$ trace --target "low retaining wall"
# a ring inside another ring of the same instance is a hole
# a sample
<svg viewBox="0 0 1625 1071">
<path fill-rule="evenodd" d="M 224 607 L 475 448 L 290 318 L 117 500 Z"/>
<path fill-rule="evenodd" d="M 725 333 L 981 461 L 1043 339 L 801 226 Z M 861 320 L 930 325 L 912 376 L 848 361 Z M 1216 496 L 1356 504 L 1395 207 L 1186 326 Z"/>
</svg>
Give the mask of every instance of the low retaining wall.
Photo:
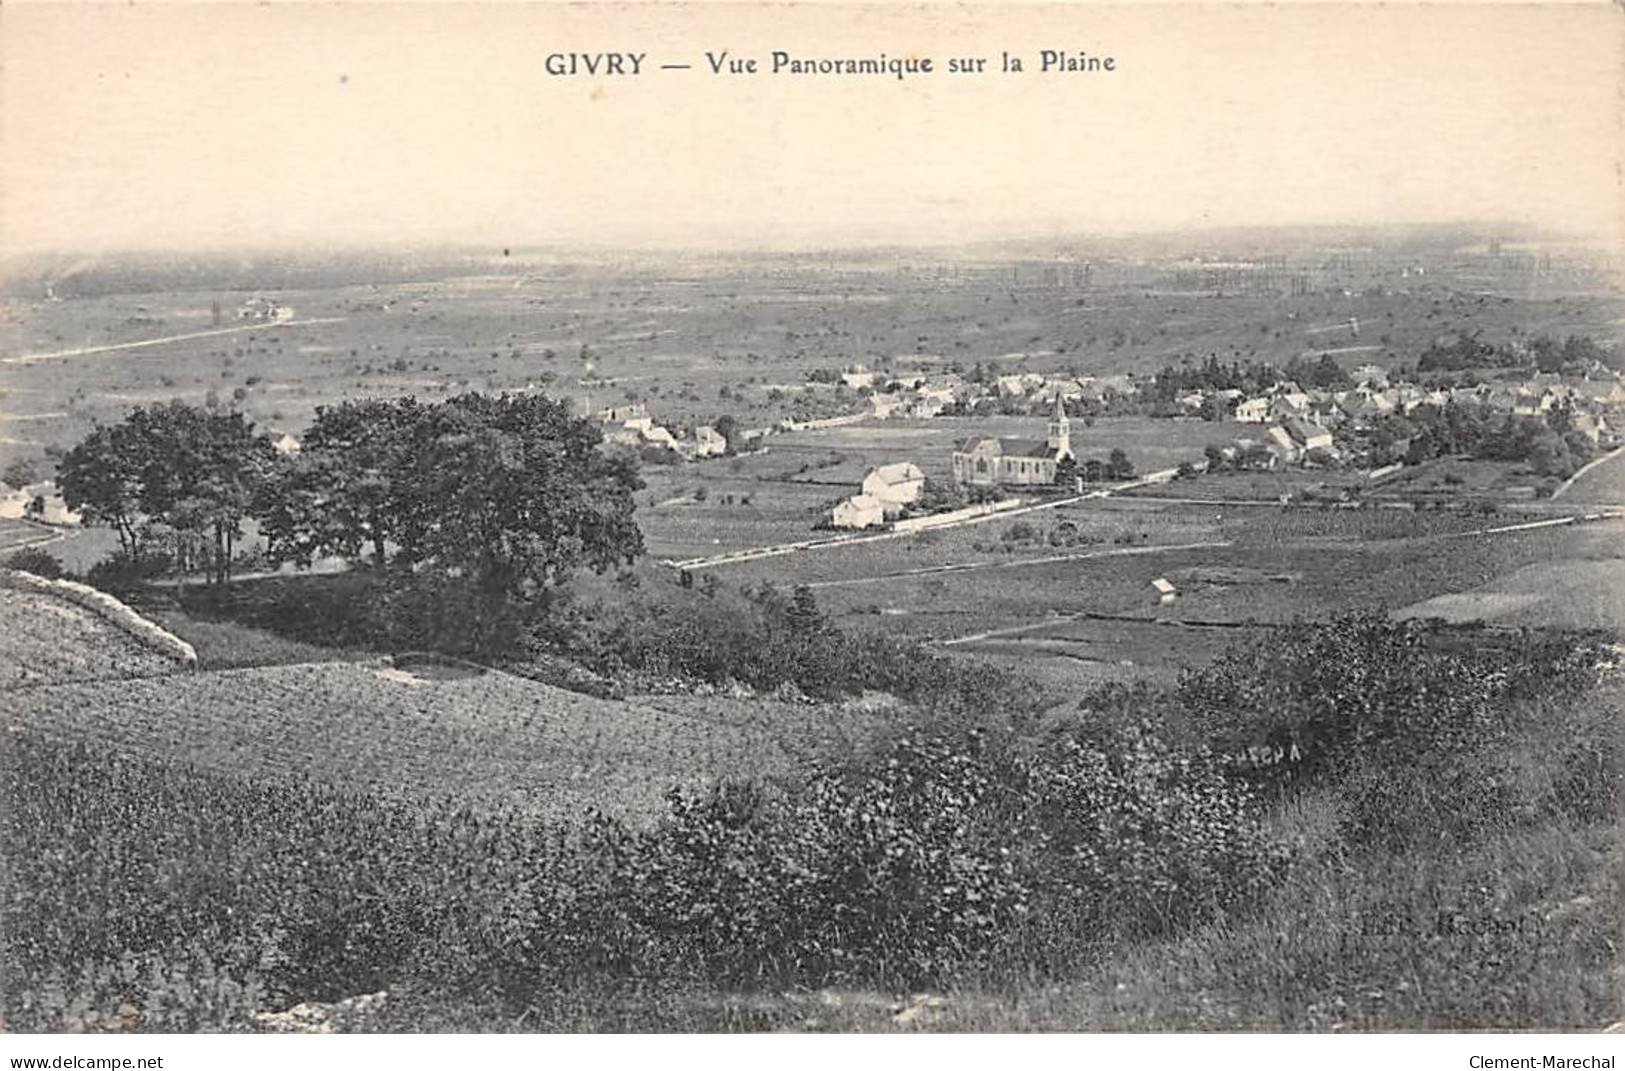
<svg viewBox="0 0 1625 1071">
<path fill-rule="evenodd" d="M 959 522 L 973 518 L 1013 509 L 1022 504 L 1023 500 L 1019 498 L 1010 498 L 995 502 L 981 504 L 943 513 L 934 514 L 897 521 L 892 526 L 892 531 L 905 532 L 926 529 Z"/>
<path fill-rule="evenodd" d="M 188 667 L 194 667 L 199 659 L 192 646 L 139 614 L 114 596 L 84 584 L 66 580 L 50 580 L 17 570 L 0 569 L 0 586 L 59 598 L 92 612 L 130 635 L 145 646 Z"/>
</svg>

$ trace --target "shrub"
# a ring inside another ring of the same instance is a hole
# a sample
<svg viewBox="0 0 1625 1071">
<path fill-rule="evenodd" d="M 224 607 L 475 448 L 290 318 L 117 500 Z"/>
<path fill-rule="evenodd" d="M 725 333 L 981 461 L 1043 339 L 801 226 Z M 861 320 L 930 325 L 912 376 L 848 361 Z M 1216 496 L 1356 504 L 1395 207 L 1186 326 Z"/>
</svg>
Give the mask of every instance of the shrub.
<svg viewBox="0 0 1625 1071">
<path fill-rule="evenodd" d="M 1072 735 L 1028 749 L 1016 733 L 944 726 L 905 728 L 860 761 L 815 769 L 800 783 L 727 782 L 698 793 L 673 793 L 667 819 L 642 829 L 599 815 L 568 828 L 548 827 L 516 810 L 391 802 L 282 777 L 252 781 L 15 734 L 0 759 L 5 808 L 0 809 L 0 948 L 9 971 L 0 1010 L 14 1029 L 119 1028 L 127 1017 L 154 1028 L 237 1029 L 254 1007 L 339 998 L 403 983 L 519 1006 L 590 987 L 940 985 L 979 971 L 1028 971 L 1033 934 L 1054 938 L 1048 969 L 1064 970 L 1081 947 L 1099 947 L 1127 932 L 1162 932 L 1247 900 L 1278 873 L 1281 855 L 1262 835 L 1250 797 L 1207 756 L 1168 749 L 1145 737 L 1109 745 Z"/>
<path fill-rule="evenodd" d="M 46 579 L 59 579 L 64 575 L 61 563 L 47 551 L 34 547 L 27 547 L 14 552 L 4 558 L 3 565 L 7 568 L 27 572 Z"/>
<path fill-rule="evenodd" d="M 1408 765 L 1379 767 L 1369 765 L 1353 773 L 1344 785 L 1345 805 L 1338 827 L 1341 838 L 1355 847 L 1375 847 L 1394 853 L 1449 847 L 1455 849 L 1480 841 L 1490 831 L 1509 828 L 1515 821 L 1520 797 L 1511 772 L 1487 755 L 1475 761 L 1463 761 L 1462 755 L 1447 758 L 1427 757 Z"/>
<path fill-rule="evenodd" d="M 1600 660 L 1596 637 L 1560 635 L 1528 639 L 1528 650 L 1479 644 L 1455 649 L 1421 622 L 1392 622 L 1378 611 L 1347 614 L 1322 624 L 1295 623 L 1273 637 L 1227 652 L 1209 666 L 1182 675 L 1178 696 L 1191 717 L 1211 726 L 1221 744 L 1239 752 L 1248 748 L 1291 756 L 1294 761 L 1262 765 L 1251 774 L 1279 785 L 1295 779 L 1333 777 L 1363 762 L 1394 769 L 1423 757 L 1468 756 L 1502 738 L 1508 729 L 1509 702 L 1532 693 L 1569 694 L 1592 683 Z"/>
</svg>

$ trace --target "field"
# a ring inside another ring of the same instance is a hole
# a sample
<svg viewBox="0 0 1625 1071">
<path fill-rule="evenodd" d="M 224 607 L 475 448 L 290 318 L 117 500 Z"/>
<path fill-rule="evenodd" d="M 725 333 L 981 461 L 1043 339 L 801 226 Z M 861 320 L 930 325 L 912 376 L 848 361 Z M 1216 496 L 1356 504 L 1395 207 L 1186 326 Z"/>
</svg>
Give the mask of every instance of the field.
<svg viewBox="0 0 1625 1071">
<path fill-rule="evenodd" d="M 1591 503 L 1616 504 L 1625 502 L 1625 455 L 1616 454 L 1599 463 L 1576 479 L 1572 485 L 1562 492 L 1561 501 L 1573 505 L 1581 505 Z"/>
<path fill-rule="evenodd" d="M 0 518 L 0 556 L 19 549 L 52 541 L 58 533 L 42 525 L 18 519 Z"/>
<path fill-rule="evenodd" d="M 1365 606 L 1397 610 L 1431 598 L 1469 590 L 1537 562 L 1582 590 L 1594 590 L 1593 560 L 1615 555 L 1621 522 L 1477 535 L 1488 529 L 1515 524 L 1519 518 L 1448 512 L 1193 504 L 1144 498 L 1112 498 L 910 538 L 814 550 L 706 570 L 722 583 L 808 584 L 826 612 L 846 628 L 877 629 L 939 643 L 951 640 L 951 650 L 1033 670 L 1055 684 L 1076 689 L 1103 678 L 1168 677 L 1183 666 L 1204 660 L 1238 625 L 1285 623 Z M 1573 603 L 1554 598 L 1520 622 L 1566 625 L 1625 625 L 1625 612 L 1603 597 Z M 1150 581 L 1166 577 L 1179 593 L 1174 601 L 1162 604 Z M 1019 523 L 1032 531 L 1019 541 L 1004 538 Z"/>
<path fill-rule="evenodd" d="M 0 670 L 0 690 L 34 689 L 45 683 L 73 681 L 120 681 L 126 678 L 157 676 L 177 672 L 176 662 L 152 650 L 121 629 L 91 611 L 49 595 L 0 587 Z"/>
<path fill-rule="evenodd" d="M 1401 280 L 1401 264 L 1372 266 L 1357 290 L 1335 289 L 1294 297 L 1157 291 L 1158 268 L 1141 264 L 1099 265 L 1098 283 L 1088 288 L 1042 286 L 991 265 L 968 263 L 939 278 L 897 273 L 893 263 L 776 264 L 772 270 L 697 261 L 642 266 L 496 258 L 411 282 L 204 290 L 195 276 L 150 275 L 122 285 L 99 279 L 94 287 L 59 279 L 56 301 L 14 279 L 0 329 L 0 463 L 78 441 L 95 420 L 115 421 L 132 405 L 175 399 L 239 406 L 264 429 L 299 434 L 319 405 L 346 398 L 540 389 L 600 406 L 642 399 L 661 421 L 682 426 L 731 411 L 746 427 L 768 425 L 793 412 L 851 412 L 859 399 L 805 384 L 806 372 L 855 362 L 926 370 L 980 364 L 1000 372 L 1145 373 L 1190 354 L 1284 361 L 1327 344 L 1312 328 L 1357 316 L 1373 338 L 1338 359 L 1387 363 L 1417 353 L 1431 338 L 1460 328 L 1615 337 L 1619 312 L 1613 296 L 1599 292 L 1556 296 L 1528 289 L 1493 297 L 1452 288 L 1452 265 L 1439 263 L 1425 286 Z M 235 318 L 242 300 L 270 296 L 296 312 L 291 323 L 261 327 Z M 56 358 L 52 354 L 218 331 L 236 332 Z"/>
<path fill-rule="evenodd" d="M 248 777 L 297 775 L 343 788 L 365 787 L 388 796 L 514 804 L 536 815 L 576 818 L 589 808 L 641 820 L 664 811 L 663 795 L 674 785 L 692 788 L 726 775 L 783 776 L 824 748 L 846 745 L 871 715 L 751 700 L 692 701 L 660 697 L 630 702 L 598 700 L 494 671 L 483 674 L 431 666 L 407 670 L 382 664 L 327 663 L 194 673 L 162 679 L 36 686 L 12 691 L 7 702 L 7 723 L 61 738 L 102 741 L 128 753 L 180 760 L 204 769 Z"/>
</svg>

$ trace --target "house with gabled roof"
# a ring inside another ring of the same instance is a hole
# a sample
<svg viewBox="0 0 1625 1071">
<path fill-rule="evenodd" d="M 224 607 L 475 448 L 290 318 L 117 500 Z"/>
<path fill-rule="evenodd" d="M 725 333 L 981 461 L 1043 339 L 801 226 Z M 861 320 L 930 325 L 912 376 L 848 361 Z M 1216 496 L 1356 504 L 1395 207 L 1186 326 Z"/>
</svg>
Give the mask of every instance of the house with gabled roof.
<svg viewBox="0 0 1625 1071">
<path fill-rule="evenodd" d="M 902 505 L 914 502 L 920 496 L 925 479 L 924 472 L 911 462 L 899 462 L 877 467 L 868 473 L 862 483 L 862 492 L 884 503 Z"/>
<path fill-rule="evenodd" d="M 878 499 L 866 494 L 858 494 L 842 501 L 833 508 L 830 521 L 835 527 L 859 529 L 882 525 L 885 523 L 885 504 Z"/>
</svg>

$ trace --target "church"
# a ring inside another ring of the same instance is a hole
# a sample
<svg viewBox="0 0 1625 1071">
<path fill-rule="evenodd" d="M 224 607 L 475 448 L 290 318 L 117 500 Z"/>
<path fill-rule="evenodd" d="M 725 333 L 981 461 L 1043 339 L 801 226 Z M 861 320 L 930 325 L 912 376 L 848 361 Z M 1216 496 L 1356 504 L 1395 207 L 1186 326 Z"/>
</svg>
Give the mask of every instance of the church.
<svg viewBox="0 0 1625 1071">
<path fill-rule="evenodd" d="M 952 467 L 955 480 L 960 484 L 986 486 L 999 485 L 1031 486 L 1054 484 L 1058 462 L 1074 456 L 1070 444 L 1070 427 L 1061 399 L 1057 397 L 1046 441 L 985 436 L 968 439 L 958 444 L 953 454 Z"/>
</svg>

